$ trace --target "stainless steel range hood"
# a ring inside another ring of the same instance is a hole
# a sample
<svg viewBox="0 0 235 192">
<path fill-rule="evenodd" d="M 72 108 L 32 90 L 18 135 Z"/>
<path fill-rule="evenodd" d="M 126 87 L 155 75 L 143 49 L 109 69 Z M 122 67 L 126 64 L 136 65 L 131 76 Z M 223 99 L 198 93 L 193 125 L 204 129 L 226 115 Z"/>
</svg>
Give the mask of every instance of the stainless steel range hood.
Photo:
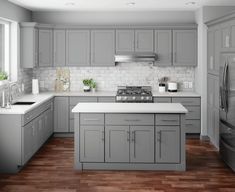
<svg viewBox="0 0 235 192">
<path fill-rule="evenodd" d="M 156 61 L 157 59 L 157 55 L 154 53 L 135 53 L 131 54 L 116 54 L 115 57 L 115 63 L 122 63 L 139 62 L 151 62 L 151 63 Z"/>
</svg>

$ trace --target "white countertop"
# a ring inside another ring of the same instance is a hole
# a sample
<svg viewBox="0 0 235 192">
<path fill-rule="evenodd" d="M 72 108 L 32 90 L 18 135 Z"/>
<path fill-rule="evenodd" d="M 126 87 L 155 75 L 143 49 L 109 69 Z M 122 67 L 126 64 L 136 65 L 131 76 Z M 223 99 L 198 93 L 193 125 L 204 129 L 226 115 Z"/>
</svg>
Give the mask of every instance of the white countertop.
<svg viewBox="0 0 235 192">
<path fill-rule="evenodd" d="M 24 114 L 41 104 L 46 101 L 54 97 L 55 96 L 85 96 L 90 97 L 88 96 L 95 97 L 101 97 L 101 96 L 105 97 L 105 96 L 109 97 L 113 97 L 116 95 L 116 91 L 99 91 L 92 93 L 94 92 L 85 92 L 79 91 L 81 92 L 43 92 L 37 95 L 30 94 L 26 95 L 23 95 L 18 101 L 36 102 L 34 104 L 30 105 L 13 105 L 12 104 L 11 109 L 0 108 L 0 114 Z M 153 92 L 153 96 L 156 97 L 200 97 L 200 95 L 194 92 L 178 92 L 174 93 L 164 92 L 166 93 Z"/>
<path fill-rule="evenodd" d="M 34 104 L 30 105 L 11 105 L 11 108 L 9 109 L 1 108 L 0 106 L 0 114 L 24 114 L 40 105 L 41 104 L 45 102 L 54 97 L 54 95 L 50 93 L 40 93 L 42 94 L 35 95 L 31 94 L 27 95 L 23 95 L 18 101 L 35 102 Z"/>
<path fill-rule="evenodd" d="M 73 113 L 187 113 L 188 111 L 182 104 L 178 103 L 78 103 L 72 110 Z"/>
</svg>

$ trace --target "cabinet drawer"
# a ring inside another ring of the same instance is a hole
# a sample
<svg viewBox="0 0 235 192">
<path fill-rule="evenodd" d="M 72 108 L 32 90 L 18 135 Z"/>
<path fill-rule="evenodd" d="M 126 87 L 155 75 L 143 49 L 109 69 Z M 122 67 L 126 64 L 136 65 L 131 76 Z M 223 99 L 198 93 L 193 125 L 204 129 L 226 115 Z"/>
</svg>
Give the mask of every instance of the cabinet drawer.
<svg viewBox="0 0 235 192">
<path fill-rule="evenodd" d="M 156 121 L 156 125 L 179 125 L 180 123 L 179 119 L 179 115 L 177 114 L 156 114 L 155 117 Z"/>
<path fill-rule="evenodd" d="M 98 102 L 109 103 L 115 102 L 115 100 L 116 102 L 115 97 L 98 97 Z"/>
<path fill-rule="evenodd" d="M 94 114 L 86 113 L 81 113 L 80 116 L 80 124 L 85 125 L 103 125 L 104 123 L 104 114 L 96 114 L 92 113 Z"/>
<path fill-rule="evenodd" d="M 186 120 L 185 123 L 186 133 L 200 133 L 201 131 L 201 121 L 199 120 Z"/>
<path fill-rule="evenodd" d="M 154 125 L 154 115 L 152 114 L 106 114 L 105 117 L 105 124 L 110 125 Z"/>
<path fill-rule="evenodd" d="M 80 102 L 97 102 L 97 97 L 70 97 L 70 105 L 74 105 L 74 106 L 78 104 Z"/>
<path fill-rule="evenodd" d="M 185 117 L 187 119 L 185 120 L 190 119 L 200 119 L 201 118 L 200 115 L 200 107 L 198 106 L 186 106 L 186 107 L 188 110 L 188 112 Z"/>
<path fill-rule="evenodd" d="M 154 97 L 154 103 L 171 103 L 171 98 L 169 97 Z"/>
<path fill-rule="evenodd" d="M 181 103 L 182 105 L 189 106 L 200 106 L 200 97 L 189 97 L 191 98 L 187 97 L 188 98 L 184 97 L 175 97 L 177 98 L 172 98 L 172 103 Z"/>
</svg>

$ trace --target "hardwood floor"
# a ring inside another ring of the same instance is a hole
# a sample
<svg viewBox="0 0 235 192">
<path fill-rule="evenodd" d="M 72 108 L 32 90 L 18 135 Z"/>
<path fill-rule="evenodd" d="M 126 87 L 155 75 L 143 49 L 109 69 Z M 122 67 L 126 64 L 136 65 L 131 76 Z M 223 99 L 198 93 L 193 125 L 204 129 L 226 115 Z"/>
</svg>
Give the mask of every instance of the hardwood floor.
<svg viewBox="0 0 235 192">
<path fill-rule="evenodd" d="M 73 170 L 73 138 L 53 138 L 46 144 L 40 150 L 20 173 L 12 175 L 4 174 L 0 174 L 0 191 L 3 192 L 64 192 L 108 192 L 151 192 L 155 191 L 160 192 L 185 192 L 187 191 L 194 192 L 198 191 L 203 192 L 235 192 L 235 174 L 220 160 L 218 153 L 210 143 L 196 139 L 189 139 L 187 142 L 187 172 L 159 171 L 89 171 L 79 172 Z"/>
</svg>

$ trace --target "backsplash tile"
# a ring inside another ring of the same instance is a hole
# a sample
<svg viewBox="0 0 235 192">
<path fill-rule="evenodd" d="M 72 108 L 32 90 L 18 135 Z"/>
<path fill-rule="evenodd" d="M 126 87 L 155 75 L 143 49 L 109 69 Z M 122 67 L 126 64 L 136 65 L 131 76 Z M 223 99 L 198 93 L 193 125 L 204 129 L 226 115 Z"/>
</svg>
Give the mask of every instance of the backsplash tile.
<svg viewBox="0 0 235 192">
<path fill-rule="evenodd" d="M 81 91 L 83 88 L 82 80 L 86 78 L 93 78 L 97 83 L 97 89 L 101 91 L 115 91 L 119 85 L 150 85 L 155 92 L 158 88 L 158 79 L 159 79 L 165 76 L 169 77 L 170 81 L 178 82 L 179 86 L 179 90 L 190 91 L 194 91 L 195 69 L 192 67 L 157 67 L 150 64 L 144 63 L 123 63 L 118 65 L 115 67 L 69 67 L 70 73 L 70 80 L 71 84 L 70 89 L 72 91 Z M 40 87 L 41 91 L 55 91 L 56 68 L 37 68 L 33 70 L 33 74 L 34 78 L 38 78 L 40 83 Z M 193 89 L 184 89 L 183 82 L 193 82 Z"/>
</svg>

